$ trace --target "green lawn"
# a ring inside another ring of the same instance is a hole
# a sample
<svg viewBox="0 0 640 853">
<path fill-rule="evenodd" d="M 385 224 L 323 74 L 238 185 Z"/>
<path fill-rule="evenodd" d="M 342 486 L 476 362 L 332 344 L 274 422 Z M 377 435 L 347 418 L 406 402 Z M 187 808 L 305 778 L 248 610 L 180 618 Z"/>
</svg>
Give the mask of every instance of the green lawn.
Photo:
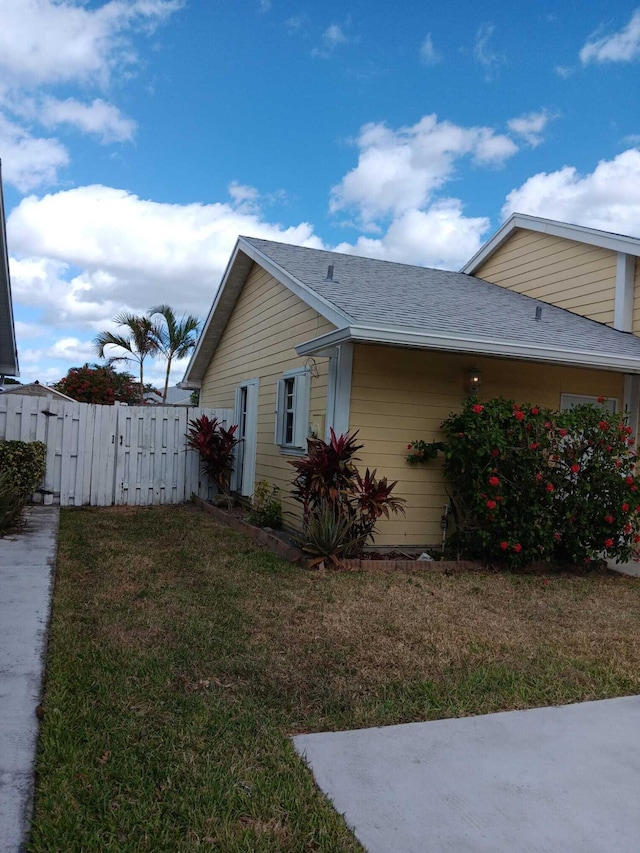
<svg viewBox="0 0 640 853">
<path fill-rule="evenodd" d="M 484 573 L 431 576 L 313 573 L 289 565 L 189 506 L 168 508 L 63 511 L 38 771 L 36 809 L 30 851 L 247 851 L 353 851 L 362 850 L 316 787 L 288 741 L 291 733 L 389 724 L 640 693 L 640 581 L 605 575 L 547 577 Z"/>
</svg>

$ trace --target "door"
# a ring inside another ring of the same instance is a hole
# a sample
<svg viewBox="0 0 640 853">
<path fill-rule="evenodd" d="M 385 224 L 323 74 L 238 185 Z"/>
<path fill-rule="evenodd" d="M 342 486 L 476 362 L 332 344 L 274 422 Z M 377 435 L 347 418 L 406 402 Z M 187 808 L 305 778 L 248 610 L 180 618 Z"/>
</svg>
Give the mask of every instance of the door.
<svg viewBox="0 0 640 853">
<path fill-rule="evenodd" d="M 237 435 L 239 442 L 236 448 L 234 466 L 232 477 L 232 489 L 244 496 L 252 496 L 254 489 L 256 460 L 257 432 L 258 390 L 260 382 L 256 379 L 241 383 L 236 389 L 234 415 L 234 423 L 238 425 Z"/>
</svg>

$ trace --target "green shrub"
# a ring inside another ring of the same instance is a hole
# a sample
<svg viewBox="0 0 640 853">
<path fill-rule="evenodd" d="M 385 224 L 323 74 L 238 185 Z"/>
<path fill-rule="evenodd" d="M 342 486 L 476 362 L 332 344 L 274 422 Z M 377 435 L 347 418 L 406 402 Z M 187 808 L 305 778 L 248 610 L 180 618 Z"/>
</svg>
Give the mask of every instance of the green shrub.
<svg viewBox="0 0 640 853">
<path fill-rule="evenodd" d="M 274 529 L 281 529 L 283 521 L 283 516 L 281 503 L 277 496 L 280 489 L 275 485 L 271 486 L 267 480 L 257 482 L 251 502 L 251 509 L 248 519 L 250 523 L 262 528 L 267 527 Z"/>
<path fill-rule="evenodd" d="M 635 473 L 635 451 L 631 430 L 621 414 L 612 415 L 599 405 L 583 405 L 561 413 L 500 398 L 481 403 L 471 397 L 460 414 L 451 415 L 443 424 L 446 440 L 444 472 L 452 488 L 457 527 L 453 541 L 469 556 L 506 559 L 513 564 L 552 559 L 584 564 L 603 557 L 625 562 L 634 556 L 640 541 L 640 502 Z"/>
<path fill-rule="evenodd" d="M 359 458 L 355 455 L 363 446 L 356 443 L 357 433 L 336 435 L 332 428 L 329 442 L 314 438 L 307 440 L 307 456 L 302 459 L 289 462 L 297 470 L 293 485 L 292 496 L 303 506 L 303 549 L 313 553 L 320 550 L 320 541 L 324 541 L 325 557 L 340 553 L 345 556 L 356 556 L 361 554 L 366 541 L 373 542 L 377 532 L 377 522 L 382 516 L 389 518 L 391 513 L 404 513 L 404 499 L 392 495 L 396 482 L 389 483 L 386 477 L 377 479 L 376 472 L 368 469 L 362 477 L 355 463 Z M 338 544 L 338 532 L 343 537 Z"/>
<path fill-rule="evenodd" d="M 0 441 L 0 530 L 4 530 L 16 521 L 23 508 L 44 477 L 46 462 L 46 445 L 41 442 Z"/>
</svg>

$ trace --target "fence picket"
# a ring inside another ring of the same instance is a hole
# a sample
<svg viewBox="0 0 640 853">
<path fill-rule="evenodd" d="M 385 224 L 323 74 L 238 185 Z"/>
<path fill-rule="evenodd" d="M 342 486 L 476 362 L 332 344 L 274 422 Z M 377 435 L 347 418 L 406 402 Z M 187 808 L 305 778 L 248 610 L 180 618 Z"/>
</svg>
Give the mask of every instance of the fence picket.
<svg viewBox="0 0 640 853">
<path fill-rule="evenodd" d="M 182 502 L 195 493 L 204 498 L 211 497 L 215 488 L 200 474 L 198 454 L 186 446 L 188 421 L 201 416 L 215 417 L 226 425 L 232 422 L 233 410 L 184 407 L 137 407 L 92 405 L 17 394 L 0 395 L 0 439 L 29 441 L 40 440 L 46 444 L 46 472 L 41 488 L 34 498 L 48 504 L 108 506 L 115 504 L 144 505 Z"/>
</svg>

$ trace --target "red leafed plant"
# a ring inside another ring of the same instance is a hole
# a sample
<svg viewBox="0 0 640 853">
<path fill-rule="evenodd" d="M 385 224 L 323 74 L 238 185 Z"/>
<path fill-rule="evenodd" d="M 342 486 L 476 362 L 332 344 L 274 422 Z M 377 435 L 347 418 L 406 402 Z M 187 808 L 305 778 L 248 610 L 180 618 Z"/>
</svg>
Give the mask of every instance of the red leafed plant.
<svg viewBox="0 0 640 853">
<path fill-rule="evenodd" d="M 201 471 L 209 477 L 216 485 L 220 493 L 226 496 L 230 503 L 230 479 L 233 468 L 233 450 L 240 441 L 236 437 L 237 425 L 232 425 L 227 429 L 215 417 L 211 418 L 203 414 L 201 417 L 189 421 L 189 429 L 186 435 L 188 446 L 197 451 L 200 455 Z"/>
<path fill-rule="evenodd" d="M 404 500 L 391 494 L 397 482 L 389 483 L 386 478 L 376 479 L 376 471 L 366 470 L 363 478 L 354 463 L 359 460 L 356 454 L 364 445 L 356 443 L 357 433 L 337 435 L 331 430 L 329 443 L 318 439 L 308 439 L 308 453 L 306 458 L 290 462 L 297 472 L 293 482 L 292 496 L 303 505 L 303 531 L 300 539 L 303 549 L 316 556 L 316 563 L 327 557 L 337 564 L 339 556 L 354 556 L 361 553 L 367 541 L 374 539 L 378 518 L 403 511 Z"/>
</svg>

